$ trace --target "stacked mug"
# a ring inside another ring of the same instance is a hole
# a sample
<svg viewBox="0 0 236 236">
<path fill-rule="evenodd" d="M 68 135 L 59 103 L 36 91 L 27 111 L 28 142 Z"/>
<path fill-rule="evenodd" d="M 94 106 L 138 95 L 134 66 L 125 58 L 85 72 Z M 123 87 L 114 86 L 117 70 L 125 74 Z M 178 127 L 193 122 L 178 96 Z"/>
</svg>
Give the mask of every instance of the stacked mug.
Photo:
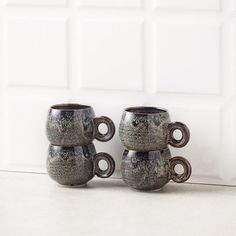
<svg viewBox="0 0 236 236">
<path fill-rule="evenodd" d="M 174 147 L 180 148 L 184 146 L 188 143 L 190 136 L 187 126 L 180 122 L 171 122 L 169 114 L 167 110 L 161 109 L 154 107 L 131 107 L 124 110 L 120 124 L 119 133 L 120 138 L 125 148 L 122 159 L 121 166 L 121 172 L 123 180 L 129 186 L 141 190 L 153 190 L 160 189 L 171 180 L 178 183 L 184 182 L 191 176 L 191 165 L 185 158 L 178 156 L 172 158 L 168 145 L 169 144 Z M 174 134 L 175 129 L 181 131 L 182 135 L 181 139 L 175 139 Z M 183 168 L 183 173 L 178 174 L 175 169 L 176 165 L 181 165 Z"/>
<path fill-rule="evenodd" d="M 115 130 L 114 123 L 109 118 L 104 116 L 96 118 L 93 108 L 87 105 L 73 104 L 61 104 L 57 105 L 51 106 L 48 113 L 46 129 L 48 139 L 50 143 L 48 151 L 47 164 L 47 170 L 50 177 L 57 182 L 63 185 L 84 185 L 96 175 L 102 178 L 107 178 L 111 176 L 115 169 L 115 163 L 112 157 L 108 154 L 103 152 L 97 153 L 92 140 L 96 139 L 103 142 L 109 141 L 114 136 Z M 107 130 L 106 134 L 102 134 L 99 130 L 99 125 L 103 123 L 107 126 Z M 107 161 L 107 170 L 103 170 L 98 166 L 101 160 Z"/>
</svg>

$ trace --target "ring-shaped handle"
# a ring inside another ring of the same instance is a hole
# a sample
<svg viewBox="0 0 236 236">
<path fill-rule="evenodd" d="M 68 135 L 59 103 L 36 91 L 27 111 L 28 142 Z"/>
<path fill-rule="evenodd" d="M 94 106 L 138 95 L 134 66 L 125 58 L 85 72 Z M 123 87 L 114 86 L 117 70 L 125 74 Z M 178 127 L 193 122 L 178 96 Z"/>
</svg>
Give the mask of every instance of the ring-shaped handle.
<svg viewBox="0 0 236 236">
<path fill-rule="evenodd" d="M 100 116 L 102 117 L 94 118 L 95 138 L 100 141 L 103 142 L 110 141 L 108 140 L 112 139 L 115 133 L 115 126 L 112 120 L 109 118 L 105 116 Z M 105 124 L 107 127 L 107 132 L 104 134 L 99 131 L 99 125 L 101 124 Z"/>
<path fill-rule="evenodd" d="M 115 169 L 115 162 L 113 158 L 108 154 L 103 152 L 101 152 L 96 154 L 95 153 L 94 160 L 94 167 L 95 173 L 98 177 L 103 178 L 107 178 L 109 177 L 114 173 Z M 106 170 L 102 170 L 99 166 L 99 162 L 102 160 L 106 161 L 108 166 Z"/>
<path fill-rule="evenodd" d="M 173 122 L 168 124 L 168 129 L 169 133 L 168 138 L 169 142 L 168 142 L 171 146 L 179 148 L 183 147 L 189 142 L 190 136 L 190 132 L 187 126 L 184 124 L 180 122 Z M 181 132 L 182 136 L 179 140 L 174 138 L 174 132 L 175 130 L 179 130 Z"/>
<path fill-rule="evenodd" d="M 188 180 L 191 175 L 192 169 L 190 163 L 184 158 L 179 156 L 175 156 L 177 157 L 174 157 L 169 160 L 170 162 L 171 179 L 175 182 L 178 183 L 182 183 Z M 176 164 L 177 165 L 180 164 L 183 168 L 184 170 L 182 174 L 180 174 L 176 173 L 175 168 Z"/>
</svg>

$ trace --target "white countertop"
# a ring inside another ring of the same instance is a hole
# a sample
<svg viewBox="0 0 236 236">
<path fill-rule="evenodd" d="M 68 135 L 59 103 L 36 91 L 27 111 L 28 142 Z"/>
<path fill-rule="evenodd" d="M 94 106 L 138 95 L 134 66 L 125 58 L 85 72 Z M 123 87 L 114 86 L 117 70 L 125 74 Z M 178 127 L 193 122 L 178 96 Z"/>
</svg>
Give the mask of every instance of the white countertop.
<svg viewBox="0 0 236 236">
<path fill-rule="evenodd" d="M 87 187 L 81 188 L 71 188 L 60 186 L 49 179 L 48 175 L 42 174 L 19 173 L 9 172 L 0 172 L 0 236 L 6 236 L 10 235 L 15 236 L 49 236 L 72 236 L 94 235 L 98 236 L 115 235 L 124 236 L 153 235 L 162 236 L 167 235 L 182 236 L 186 235 L 202 236 L 206 235 L 223 236 L 236 236 L 236 187 L 213 186 L 190 184 L 178 184 L 170 183 L 162 190 L 158 192 L 140 192 L 126 187 L 122 181 L 118 179 L 94 179 L 90 181 Z"/>
</svg>

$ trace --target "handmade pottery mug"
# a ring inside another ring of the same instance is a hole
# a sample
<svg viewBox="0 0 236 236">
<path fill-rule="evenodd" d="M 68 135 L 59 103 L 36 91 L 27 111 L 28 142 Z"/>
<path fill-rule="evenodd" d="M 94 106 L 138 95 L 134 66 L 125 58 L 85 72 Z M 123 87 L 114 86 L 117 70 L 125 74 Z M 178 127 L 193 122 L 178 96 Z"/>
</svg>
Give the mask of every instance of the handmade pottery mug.
<svg viewBox="0 0 236 236">
<path fill-rule="evenodd" d="M 47 162 L 47 170 L 50 177 L 54 180 L 60 184 L 65 185 L 84 185 L 96 175 L 102 178 L 106 178 L 110 177 L 113 173 L 115 169 L 115 163 L 113 159 L 109 154 L 101 152 L 96 154 L 95 146 L 91 143 L 91 144 L 83 146 L 68 147 L 64 147 L 52 145 L 49 146 Z M 108 166 L 106 170 L 102 170 L 99 166 L 99 162 L 102 160 L 106 161 Z"/>
<path fill-rule="evenodd" d="M 95 139 L 103 142 L 108 141 L 113 137 L 115 132 L 115 128 L 114 124 L 110 118 L 103 116 L 95 118 L 95 114 L 93 108 L 89 106 L 85 105 L 75 104 L 58 104 L 51 107 L 48 113 L 47 123 L 46 130 L 48 139 L 51 144 L 62 146 L 79 146 L 86 145 L 90 143 Z M 103 122 L 107 127 L 107 132 L 104 134 L 101 133 L 98 128 Z"/>
<path fill-rule="evenodd" d="M 191 166 L 189 162 L 184 158 L 179 156 L 171 158 L 171 154 L 168 148 L 159 151 L 141 152 L 125 150 L 123 154 L 121 165 L 121 172 L 123 181 L 129 186 L 136 189 L 141 190 L 155 190 L 160 189 L 171 180 L 175 182 L 180 183 L 184 182 L 190 178 L 191 174 Z M 175 166 L 179 164 L 183 167 L 183 173 L 179 174 L 175 172 Z"/>
<path fill-rule="evenodd" d="M 188 143 L 190 136 L 189 130 L 186 125 L 180 122 L 170 122 L 169 114 L 167 110 L 161 109 L 154 107 L 131 107 L 124 110 L 120 124 L 119 129 L 119 135 L 121 140 L 123 144 L 128 150 L 145 151 L 161 150 L 166 148 L 169 143 L 172 146 L 180 148 L 184 146 Z M 178 140 L 174 138 L 174 130 L 180 130 L 182 134 L 182 138 Z"/>
</svg>

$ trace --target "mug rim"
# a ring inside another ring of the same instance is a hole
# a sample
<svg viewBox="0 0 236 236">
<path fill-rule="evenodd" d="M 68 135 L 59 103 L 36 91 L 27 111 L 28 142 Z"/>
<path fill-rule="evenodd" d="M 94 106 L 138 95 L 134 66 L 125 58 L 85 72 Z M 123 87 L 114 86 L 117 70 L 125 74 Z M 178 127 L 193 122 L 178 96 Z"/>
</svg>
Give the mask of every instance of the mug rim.
<svg viewBox="0 0 236 236">
<path fill-rule="evenodd" d="M 95 150 L 95 144 L 94 146 L 93 142 L 88 143 L 90 144 L 83 145 L 67 146 L 56 145 L 51 143 L 49 144 L 49 148 L 47 149 L 51 149 L 59 151 L 66 150 L 66 151 L 71 150 L 75 151 L 75 149 L 81 149 L 79 150 L 83 149 L 82 150 L 86 148 L 86 149 L 89 148 L 93 148 L 93 146 Z"/>
<path fill-rule="evenodd" d="M 80 110 L 91 109 L 91 106 L 81 104 L 73 103 L 64 103 L 60 104 L 56 104 L 51 106 L 50 108 L 54 110 L 60 110 L 71 111 Z"/>
<path fill-rule="evenodd" d="M 135 107 L 131 107 L 125 108 L 125 112 L 131 113 L 131 114 L 148 115 L 154 115 L 162 113 L 166 113 L 169 111 L 167 110 L 162 108 L 151 106 L 133 106 Z"/>
</svg>

